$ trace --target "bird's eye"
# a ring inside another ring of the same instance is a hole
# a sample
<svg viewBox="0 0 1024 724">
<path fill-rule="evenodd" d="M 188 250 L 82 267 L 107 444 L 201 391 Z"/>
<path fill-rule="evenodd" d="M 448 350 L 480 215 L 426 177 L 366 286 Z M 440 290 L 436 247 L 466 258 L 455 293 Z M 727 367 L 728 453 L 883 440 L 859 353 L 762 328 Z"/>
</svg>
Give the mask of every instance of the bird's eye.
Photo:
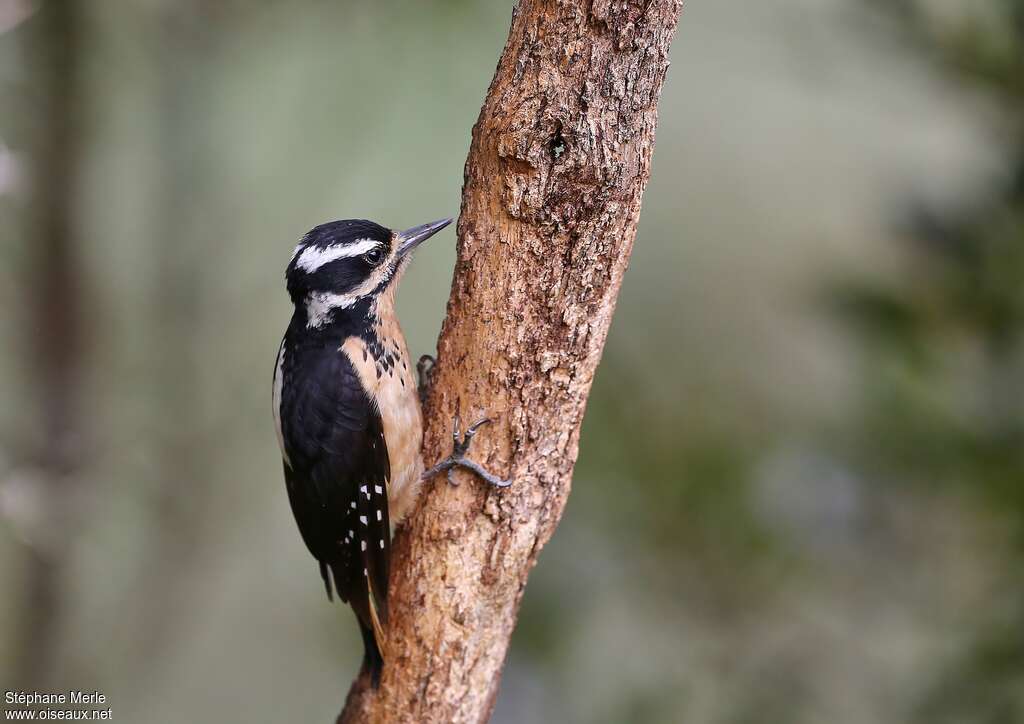
<svg viewBox="0 0 1024 724">
<path fill-rule="evenodd" d="M 380 247 L 377 247 L 367 252 L 363 255 L 363 259 L 370 265 L 374 266 L 380 263 L 383 257 L 383 253 Z"/>
</svg>

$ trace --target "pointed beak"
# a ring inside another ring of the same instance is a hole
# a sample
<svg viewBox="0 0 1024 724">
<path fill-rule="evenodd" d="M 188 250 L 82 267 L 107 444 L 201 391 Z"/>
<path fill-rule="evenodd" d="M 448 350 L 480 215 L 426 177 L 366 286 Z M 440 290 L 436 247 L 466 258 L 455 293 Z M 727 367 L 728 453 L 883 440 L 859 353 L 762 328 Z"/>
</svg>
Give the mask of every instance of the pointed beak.
<svg viewBox="0 0 1024 724">
<path fill-rule="evenodd" d="M 410 228 L 397 233 L 396 240 L 398 247 L 397 254 L 399 258 L 405 257 L 410 253 L 421 243 L 446 227 L 452 222 L 452 218 L 445 218 Z"/>
</svg>

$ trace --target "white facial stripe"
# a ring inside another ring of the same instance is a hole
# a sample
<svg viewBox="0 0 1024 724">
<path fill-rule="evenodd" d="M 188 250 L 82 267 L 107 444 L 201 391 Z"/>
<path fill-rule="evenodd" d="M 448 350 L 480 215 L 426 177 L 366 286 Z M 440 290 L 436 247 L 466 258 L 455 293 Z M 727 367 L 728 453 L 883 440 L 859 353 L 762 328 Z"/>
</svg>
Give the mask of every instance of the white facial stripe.
<svg viewBox="0 0 1024 724">
<path fill-rule="evenodd" d="M 361 255 L 381 245 L 377 240 L 368 239 L 359 239 L 351 243 L 343 244 L 337 244 L 323 248 L 314 246 L 305 249 L 297 258 L 296 266 L 311 274 L 327 263 L 343 258 L 349 258 Z"/>
<path fill-rule="evenodd" d="M 335 309 L 344 309 L 352 306 L 358 299 L 358 295 L 348 295 L 328 293 L 313 293 L 306 299 L 307 323 L 308 328 L 317 328 L 323 325 L 327 320 L 331 311 Z"/>
<path fill-rule="evenodd" d="M 394 270 L 390 262 L 382 264 L 373 271 L 365 281 L 350 293 L 358 297 L 366 296 L 372 293 L 384 283 L 390 281 L 394 274 Z"/>
</svg>

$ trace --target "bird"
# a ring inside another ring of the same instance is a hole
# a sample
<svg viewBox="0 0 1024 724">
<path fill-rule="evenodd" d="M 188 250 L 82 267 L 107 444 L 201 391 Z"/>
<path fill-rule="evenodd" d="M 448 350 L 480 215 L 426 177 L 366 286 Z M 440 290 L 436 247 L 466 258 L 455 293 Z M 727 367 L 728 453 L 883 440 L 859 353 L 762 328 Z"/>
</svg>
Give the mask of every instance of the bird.
<svg viewBox="0 0 1024 724">
<path fill-rule="evenodd" d="M 390 563 L 391 527 L 403 521 L 412 509 L 424 479 L 445 471 L 451 483 L 454 468 L 468 468 L 492 485 L 504 487 L 511 483 L 490 473 L 466 456 L 474 434 L 491 419 L 480 419 L 460 435 L 458 418 L 453 422 L 453 454 L 427 470 L 421 455 L 422 431 L 421 390 L 428 356 L 422 357 L 414 372 L 407 345 L 395 313 L 395 292 L 417 246 L 452 223 L 445 218 L 397 232 L 362 218 L 321 223 L 301 237 L 285 270 L 286 290 L 295 308 L 277 353 L 272 389 L 275 429 L 282 457 L 287 496 L 302 539 L 317 563 L 329 601 L 335 593 L 354 610 L 364 643 L 363 667 L 378 687 L 384 662 L 382 650 L 388 616 L 387 597 Z"/>
</svg>

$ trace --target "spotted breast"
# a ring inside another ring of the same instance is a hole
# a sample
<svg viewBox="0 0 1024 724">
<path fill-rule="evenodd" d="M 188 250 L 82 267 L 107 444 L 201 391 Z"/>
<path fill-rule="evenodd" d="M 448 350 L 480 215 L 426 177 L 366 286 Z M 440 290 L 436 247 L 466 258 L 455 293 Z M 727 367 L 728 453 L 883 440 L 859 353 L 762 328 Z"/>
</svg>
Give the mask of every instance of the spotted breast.
<svg viewBox="0 0 1024 724">
<path fill-rule="evenodd" d="M 370 335 L 346 338 L 341 350 L 349 357 L 369 398 L 377 401 L 390 460 L 391 476 L 388 493 L 390 519 L 393 525 L 399 523 L 411 510 L 419 491 L 421 475 L 424 469 L 421 453 L 422 435 L 422 416 L 415 377 L 406 342 L 397 321 L 394 309 L 394 295 L 392 291 L 380 295 L 371 311 L 373 321 Z"/>
</svg>

